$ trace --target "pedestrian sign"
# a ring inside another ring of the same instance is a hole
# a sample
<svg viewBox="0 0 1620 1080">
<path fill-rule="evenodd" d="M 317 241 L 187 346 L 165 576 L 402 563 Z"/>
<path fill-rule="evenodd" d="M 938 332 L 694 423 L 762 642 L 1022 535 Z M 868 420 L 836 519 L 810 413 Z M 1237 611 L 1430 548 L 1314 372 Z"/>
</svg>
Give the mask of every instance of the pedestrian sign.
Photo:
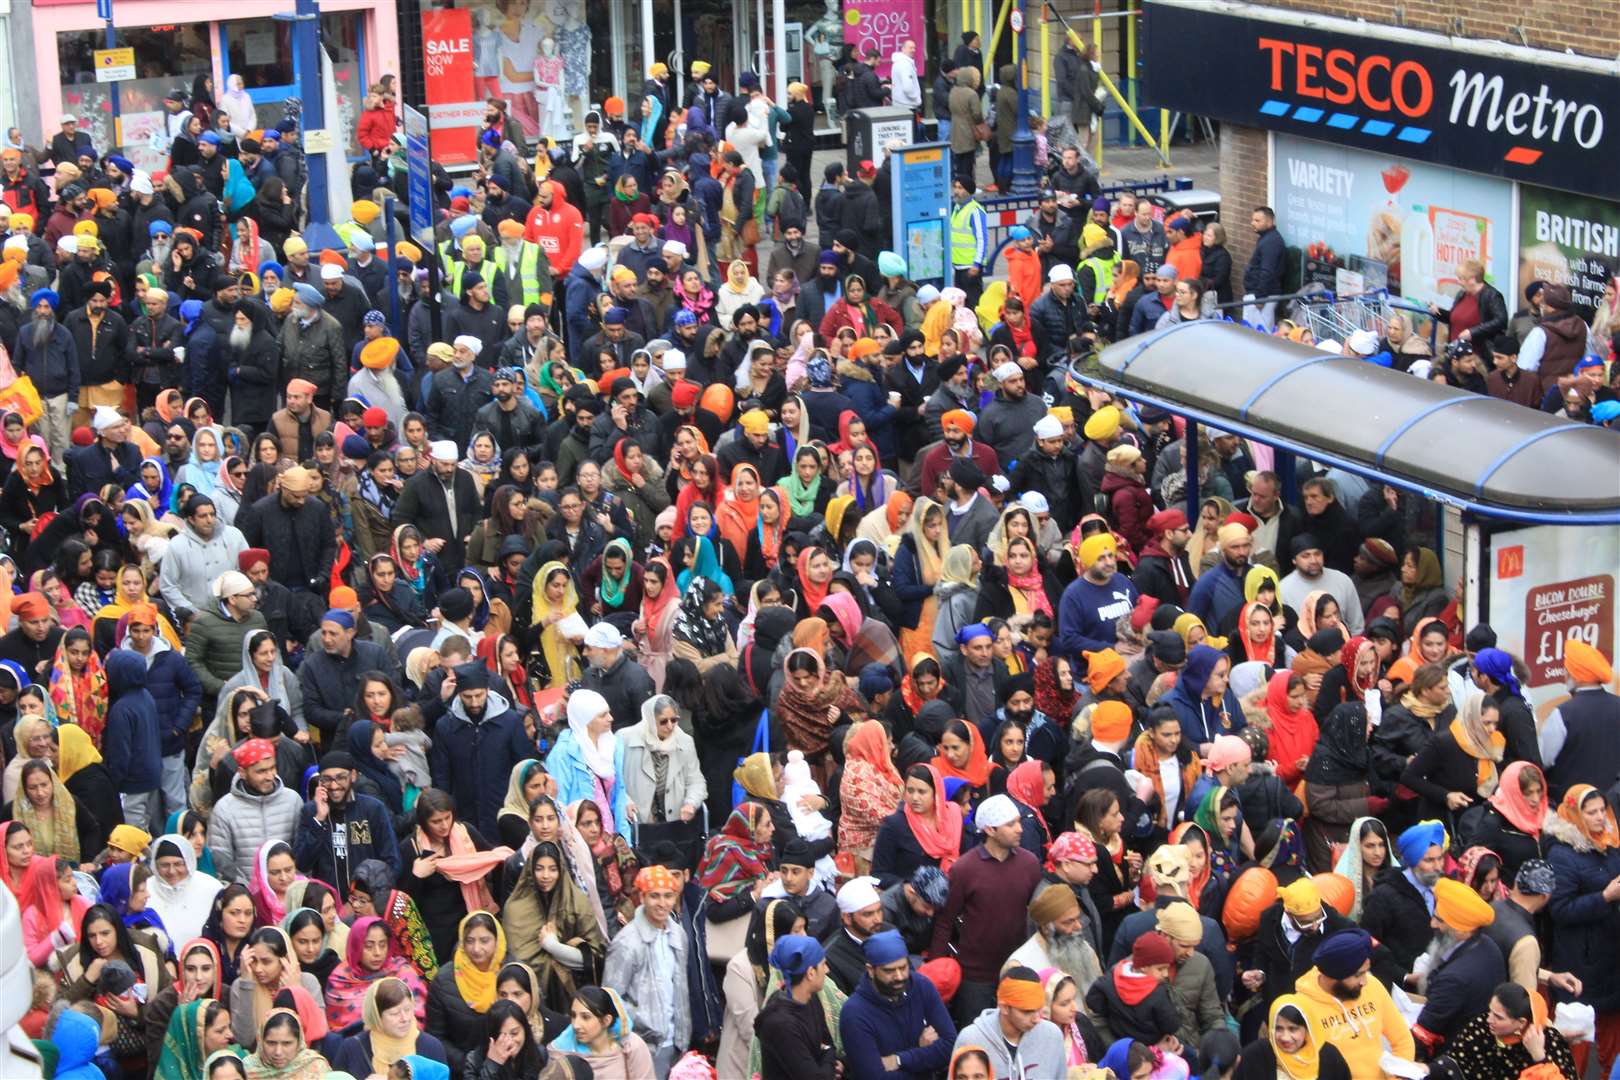
<svg viewBox="0 0 1620 1080">
<path fill-rule="evenodd" d="M 433 207 L 428 118 L 422 111 L 405 105 L 404 112 L 411 234 L 420 242 L 433 247 Z"/>
</svg>

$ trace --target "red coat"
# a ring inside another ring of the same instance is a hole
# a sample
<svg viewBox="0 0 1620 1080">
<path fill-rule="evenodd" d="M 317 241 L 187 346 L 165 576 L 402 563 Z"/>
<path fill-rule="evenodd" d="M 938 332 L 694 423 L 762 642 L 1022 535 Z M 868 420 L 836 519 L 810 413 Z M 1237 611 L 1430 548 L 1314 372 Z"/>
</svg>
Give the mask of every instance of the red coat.
<svg viewBox="0 0 1620 1080">
<path fill-rule="evenodd" d="M 357 142 L 366 150 L 373 153 L 380 153 L 388 146 L 397 127 L 397 119 L 393 111 L 388 108 L 379 107 L 363 110 L 357 124 Z"/>
<path fill-rule="evenodd" d="M 1026 252 L 1009 245 L 1003 252 L 1006 263 L 1010 293 L 1015 294 L 1024 302 L 1026 313 L 1043 291 L 1043 276 L 1039 254 L 1035 252 Z"/>
<path fill-rule="evenodd" d="M 536 202 L 525 220 L 525 239 L 539 244 L 546 254 L 554 276 L 559 277 L 568 273 L 583 250 L 583 220 L 580 211 L 569 203 L 560 184 L 552 183 L 553 202 L 549 210 Z"/>
<path fill-rule="evenodd" d="M 855 330 L 858 337 L 873 337 L 874 325 L 867 325 L 869 320 L 841 298 L 826 312 L 818 329 L 822 337 L 829 340 L 835 337 L 841 328 L 848 326 Z M 894 309 L 879 299 L 868 296 L 866 303 L 878 320 L 889 325 L 897 335 L 905 331 L 903 320 Z"/>
<path fill-rule="evenodd" d="M 1151 494 L 1141 481 L 1108 471 L 1102 480 L 1101 492 L 1109 497 L 1110 512 L 1115 528 L 1126 540 L 1134 551 L 1143 551 L 1149 539 L 1146 522 L 1155 511 Z"/>
</svg>

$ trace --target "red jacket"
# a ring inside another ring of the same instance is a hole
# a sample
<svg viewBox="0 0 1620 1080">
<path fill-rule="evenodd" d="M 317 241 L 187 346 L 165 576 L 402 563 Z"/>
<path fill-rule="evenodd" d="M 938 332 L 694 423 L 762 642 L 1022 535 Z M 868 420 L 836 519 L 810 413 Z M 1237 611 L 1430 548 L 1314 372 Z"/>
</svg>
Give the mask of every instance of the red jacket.
<svg viewBox="0 0 1620 1080">
<path fill-rule="evenodd" d="M 1151 494 L 1140 480 L 1126 477 L 1109 470 L 1101 482 L 1101 492 L 1109 497 L 1110 511 L 1114 526 L 1136 552 L 1143 550 L 1149 539 L 1146 523 L 1155 511 Z"/>
<path fill-rule="evenodd" d="M 834 338 L 842 327 L 849 326 L 857 332 L 857 336 L 872 337 L 876 323 L 869 324 L 865 317 L 843 299 L 839 299 L 826 313 L 818 329 L 824 339 Z M 895 310 L 879 299 L 869 296 L 865 302 L 877 321 L 888 324 L 898 336 L 906 330 L 903 321 Z"/>
<path fill-rule="evenodd" d="M 1010 244 L 1003 252 L 1007 267 L 1009 290 L 1023 301 L 1027 313 L 1030 307 L 1041 294 L 1043 287 L 1043 276 L 1039 254 L 1035 252 L 1025 252 Z"/>
<path fill-rule="evenodd" d="M 357 126 L 357 142 L 365 149 L 373 153 L 379 153 L 388 146 L 397 127 L 397 118 L 391 109 L 379 107 L 365 110 L 361 113 Z"/>
<path fill-rule="evenodd" d="M 567 274 L 583 250 L 583 219 L 581 213 L 569 203 L 560 184 L 551 183 L 552 205 L 548 210 L 537 201 L 525 220 L 525 239 L 539 244 L 546 253 L 555 277 Z"/>
</svg>

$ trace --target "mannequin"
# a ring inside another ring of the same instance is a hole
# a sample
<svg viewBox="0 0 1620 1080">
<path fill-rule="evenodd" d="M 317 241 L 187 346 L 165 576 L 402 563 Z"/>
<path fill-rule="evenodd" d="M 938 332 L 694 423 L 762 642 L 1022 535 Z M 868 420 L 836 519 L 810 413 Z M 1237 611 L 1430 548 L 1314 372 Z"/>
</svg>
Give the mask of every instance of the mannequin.
<svg viewBox="0 0 1620 1080">
<path fill-rule="evenodd" d="M 502 95 L 509 103 L 509 115 L 517 119 L 527 139 L 533 139 L 538 133 L 538 116 L 534 93 L 535 86 L 533 68 L 542 30 L 529 16 L 530 0 L 500 0 L 499 7 L 502 18 L 499 29 L 498 46 L 500 61 L 500 87 Z"/>
<path fill-rule="evenodd" d="M 585 114 L 590 111 L 590 76 L 592 41 L 591 30 L 582 15 L 583 6 L 575 0 L 553 0 L 551 14 L 556 42 L 563 61 L 562 93 L 570 113 L 568 131 L 583 131 Z"/>
<path fill-rule="evenodd" d="M 840 16 L 838 0 L 825 0 L 825 15 L 813 23 L 805 33 L 805 39 L 810 43 L 818 64 L 822 91 L 822 103 L 828 124 L 834 127 L 838 125 L 837 106 L 834 94 L 834 86 L 836 75 L 834 60 L 841 51 L 844 40 L 843 22 Z"/>
<path fill-rule="evenodd" d="M 534 61 L 534 73 L 539 124 L 542 133 L 553 138 L 562 138 L 570 128 L 569 112 L 564 90 L 565 61 L 558 51 L 558 44 L 553 37 L 547 36 L 540 42 L 540 49 Z"/>
</svg>

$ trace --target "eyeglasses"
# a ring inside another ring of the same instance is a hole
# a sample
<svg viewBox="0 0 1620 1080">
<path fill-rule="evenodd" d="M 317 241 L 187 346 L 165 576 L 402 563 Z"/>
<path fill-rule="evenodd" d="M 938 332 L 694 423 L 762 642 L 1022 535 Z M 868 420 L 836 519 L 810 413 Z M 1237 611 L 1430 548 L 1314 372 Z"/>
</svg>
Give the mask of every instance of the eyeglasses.
<svg viewBox="0 0 1620 1080">
<path fill-rule="evenodd" d="M 344 783 L 348 783 L 349 777 L 338 775 L 330 776 L 322 775 L 317 778 L 318 785 L 322 787 L 334 787 Z"/>
</svg>

